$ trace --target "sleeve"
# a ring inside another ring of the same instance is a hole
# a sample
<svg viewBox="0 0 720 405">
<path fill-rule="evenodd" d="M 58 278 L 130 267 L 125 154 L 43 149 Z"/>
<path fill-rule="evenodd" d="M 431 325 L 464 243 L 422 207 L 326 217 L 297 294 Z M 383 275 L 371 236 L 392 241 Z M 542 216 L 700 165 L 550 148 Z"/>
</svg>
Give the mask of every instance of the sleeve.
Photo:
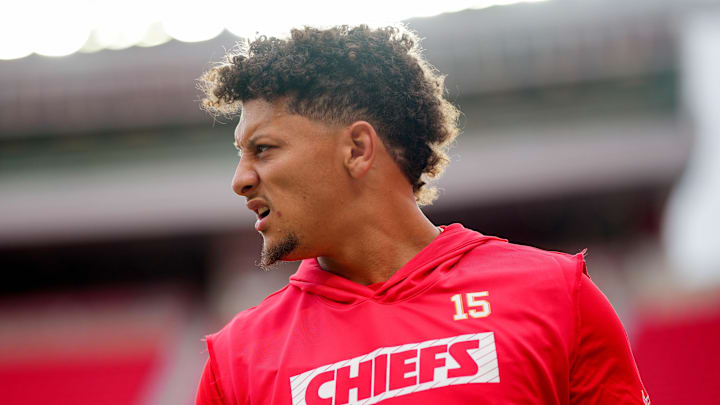
<svg viewBox="0 0 720 405">
<path fill-rule="evenodd" d="M 628 404 L 649 405 L 650 400 L 644 388 L 623 326 L 607 298 L 591 280 L 587 274 L 583 264 L 583 271 L 580 273 L 576 291 L 576 333 L 575 350 L 570 370 L 570 404 L 594 404 L 607 405 Z"/>
<path fill-rule="evenodd" d="M 213 369 L 212 358 L 208 358 L 202 373 L 196 396 L 195 405 L 227 405 L 223 398 L 219 384 L 215 376 L 215 373 Z"/>
</svg>

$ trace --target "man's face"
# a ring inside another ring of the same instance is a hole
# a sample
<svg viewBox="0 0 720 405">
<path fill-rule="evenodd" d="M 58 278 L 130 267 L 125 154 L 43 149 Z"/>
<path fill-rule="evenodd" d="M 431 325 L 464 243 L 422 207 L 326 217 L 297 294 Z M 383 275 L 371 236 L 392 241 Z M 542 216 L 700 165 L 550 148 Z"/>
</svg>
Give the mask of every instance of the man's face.
<svg viewBox="0 0 720 405">
<path fill-rule="evenodd" d="M 255 100 L 244 103 L 242 117 L 235 131 L 235 143 L 241 151 L 241 158 L 233 179 L 233 191 L 247 198 L 249 208 L 258 216 L 255 226 L 264 239 L 262 266 L 267 268 L 279 260 L 295 260 L 322 255 L 322 247 L 332 240 L 331 229 L 336 229 L 339 207 L 342 201 L 345 174 L 338 134 L 338 128 L 287 113 L 282 103 L 269 103 L 263 100 Z"/>
</svg>

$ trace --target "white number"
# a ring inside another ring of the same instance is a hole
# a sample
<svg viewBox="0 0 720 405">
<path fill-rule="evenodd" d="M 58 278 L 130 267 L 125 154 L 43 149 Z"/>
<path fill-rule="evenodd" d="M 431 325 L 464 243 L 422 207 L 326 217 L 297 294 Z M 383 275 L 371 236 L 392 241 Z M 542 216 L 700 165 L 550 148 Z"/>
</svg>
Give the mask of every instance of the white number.
<svg viewBox="0 0 720 405">
<path fill-rule="evenodd" d="M 461 294 L 456 294 L 451 297 L 451 299 L 455 305 L 456 313 L 453 318 L 455 320 L 461 320 L 466 319 L 468 318 L 468 314 L 464 312 L 463 307 Z"/>
<path fill-rule="evenodd" d="M 462 294 L 456 294 L 451 297 L 451 301 L 454 303 L 456 312 L 453 317 L 454 320 L 461 320 L 468 319 L 468 315 L 474 318 L 480 318 L 487 317 L 491 312 L 490 304 L 487 300 L 479 299 L 481 297 L 485 297 L 489 295 L 488 291 L 480 291 L 482 292 L 465 293 L 467 306 L 469 309 L 466 313 L 463 306 Z M 473 308 L 479 308 L 477 310 Z"/>
</svg>

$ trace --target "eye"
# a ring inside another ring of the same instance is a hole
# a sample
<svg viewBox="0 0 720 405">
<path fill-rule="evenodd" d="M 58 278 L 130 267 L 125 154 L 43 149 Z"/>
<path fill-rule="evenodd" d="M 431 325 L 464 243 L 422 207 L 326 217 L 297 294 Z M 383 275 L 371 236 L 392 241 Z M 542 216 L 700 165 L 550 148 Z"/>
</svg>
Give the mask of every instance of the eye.
<svg viewBox="0 0 720 405">
<path fill-rule="evenodd" d="M 255 149 L 255 153 L 258 154 L 262 153 L 272 148 L 274 146 L 262 144 L 258 144 Z"/>
</svg>

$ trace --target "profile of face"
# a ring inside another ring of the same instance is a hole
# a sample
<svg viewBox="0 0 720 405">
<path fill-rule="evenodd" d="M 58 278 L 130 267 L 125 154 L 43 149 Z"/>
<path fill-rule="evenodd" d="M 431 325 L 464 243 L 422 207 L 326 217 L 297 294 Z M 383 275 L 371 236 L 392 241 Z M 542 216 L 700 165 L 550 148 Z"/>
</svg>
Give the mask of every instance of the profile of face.
<svg viewBox="0 0 720 405">
<path fill-rule="evenodd" d="M 233 190 L 239 195 L 246 197 L 247 205 L 257 216 L 255 228 L 263 237 L 261 267 L 268 268 L 280 260 L 298 260 L 322 255 L 324 247 L 332 243 L 334 231 L 341 228 L 343 198 L 347 185 L 347 172 L 343 164 L 343 147 L 339 139 L 343 129 L 287 112 L 283 102 L 271 103 L 261 99 L 244 102 L 242 116 L 235 130 L 235 142 L 241 157 L 236 169 L 232 184 Z"/>
</svg>

